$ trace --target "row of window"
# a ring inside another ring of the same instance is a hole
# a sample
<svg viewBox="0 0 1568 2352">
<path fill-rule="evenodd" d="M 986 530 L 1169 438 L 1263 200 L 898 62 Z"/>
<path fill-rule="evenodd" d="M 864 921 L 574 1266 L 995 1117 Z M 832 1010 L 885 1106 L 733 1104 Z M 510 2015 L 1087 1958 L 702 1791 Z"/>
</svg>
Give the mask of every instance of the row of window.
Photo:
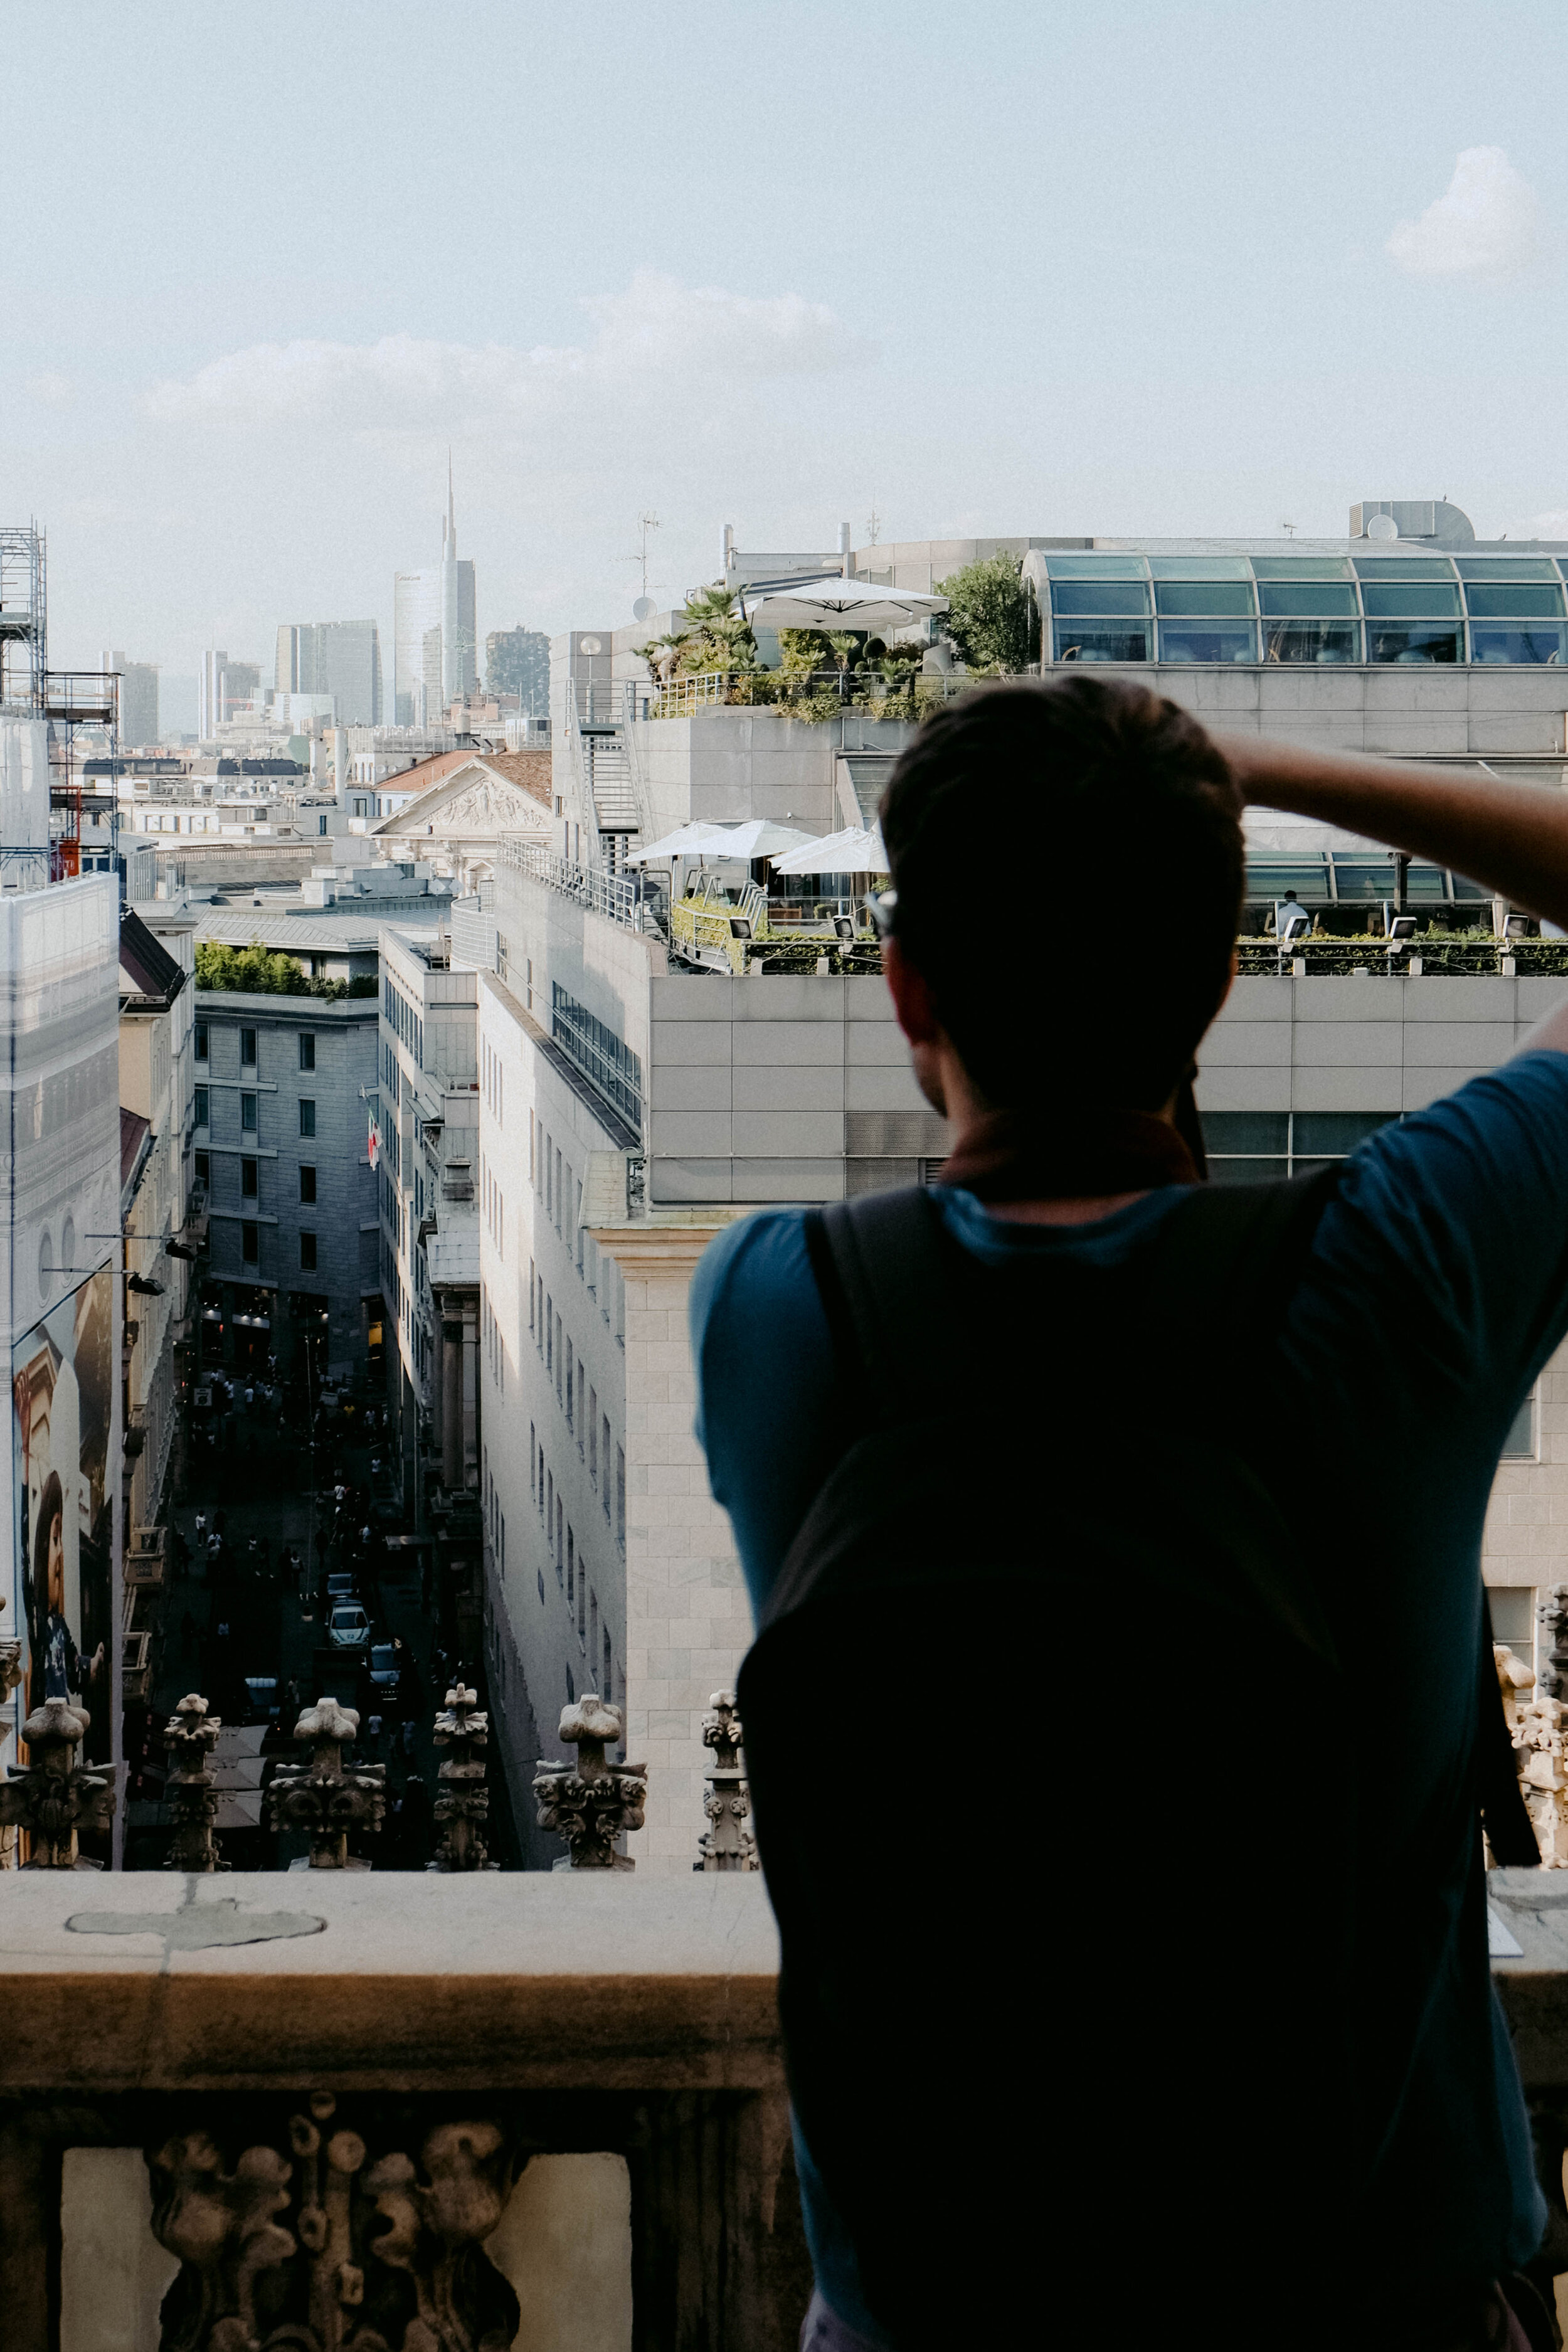
<svg viewBox="0 0 1568 2352">
<path fill-rule="evenodd" d="M 1050 625 L 1055 662 L 1085 661 L 1200 665 L 1377 666 L 1414 664 L 1555 665 L 1568 659 L 1568 628 L 1554 623 L 1505 625 L 1433 621 L 1396 622 L 1311 618 L 1278 622 L 1192 620 L 1130 621 L 1100 614 L 1084 620 L 1058 618 Z"/>
<path fill-rule="evenodd" d="M 575 1436 L 580 1457 L 585 1459 L 591 1482 L 600 1492 L 605 1518 L 625 1549 L 625 1450 L 616 1445 L 615 1496 L 613 1504 L 610 1480 L 611 1429 L 608 1416 L 600 1412 L 596 1391 L 587 1383 L 585 1362 L 564 1328 L 563 1320 L 533 1263 L 530 1261 L 529 1328 L 569 1432 Z"/>
<path fill-rule="evenodd" d="M 564 1594 L 569 1612 L 574 1612 L 579 1646 L 588 1661 L 590 1674 L 602 1670 L 600 1694 L 608 1696 L 613 1693 L 613 1645 L 607 1618 L 602 1623 L 597 1594 L 588 1577 L 585 1556 L 579 1549 L 574 1528 L 565 1519 L 563 1492 L 557 1488 L 533 1423 L 530 1427 L 530 1491 L 546 1536 L 546 1548 L 554 1563 L 558 1587 Z M 540 1599 L 545 1599 L 542 1570 L 539 1574 Z"/>
<path fill-rule="evenodd" d="M 238 1030 L 240 1067 L 258 1068 L 258 1031 L 254 1026 L 241 1025 Z M 314 1032 L 297 1033 L 298 1069 L 314 1072 L 316 1040 Z M 210 1062 L 210 1023 L 205 1019 L 199 1019 L 194 1024 L 195 1042 L 195 1059 L 198 1062 Z"/>
<path fill-rule="evenodd" d="M 485 1103 L 499 1127 L 504 1127 L 504 1063 L 486 1041 L 481 1046 L 481 1087 Z"/>
<path fill-rule="evenodd" d="M 258 1159 L 243 1154 L 240 1159 L 240 1192 L 242 1199 L 258 1200 L 260 1164 Z M 300 1165 L 298 1169 L 299 1200 L 301 1204 L 314 1204 L 317 1200 L 317 1171 L 313 1165 Z M 199 1155 L 206 1169 L 210 1171 L 210 1154 Z M 203 1183 L 210 1181 L 207 1173 L 199 1171 Z"/>
<path fill-rule="evenodd" d="M 255 1093 L 242 1090 L 240 1094 L 240 1130 L 242 1134 L 258 1135 L 258 1096 Z M 206 1086 L 196 1086 L 194 1090 L 195 1126 L 199 1129 L 208 1129 L 211 1122 L 211 1089 Z M 313 1139 L 317 1133 L 315 1099 L 300 1097 L 298 1102 L 299 1133 L 301 1138 Z"/>
<path fill-rule="evenodd" d="M 244 1219 L 241 1223 L 241 1258 L 244 1265 L 257 1266 L 260 1261 L 258 1223 Z M 318 1268 L 317 1236 L 315 1233 L 301 1231 L 299 1234 L 299 1263 L 301 1270 L 314 1271 Z"/>
<path fill-rule="evenodd" d="M 559 982 L 552 982 L 552 1035 L 600 1094 L 640 1132 L 642 1117 L 642 1069 L 639 1056 L 609 1027 L 567 992 Z"/>
<path fill-rule="evenodd" d="M 384 979 L 384 1014 L 395 1034 L 408 1049 L 419 1068 L 424 1066 L 422 1017 L 389 976 Z"/>
</svg>

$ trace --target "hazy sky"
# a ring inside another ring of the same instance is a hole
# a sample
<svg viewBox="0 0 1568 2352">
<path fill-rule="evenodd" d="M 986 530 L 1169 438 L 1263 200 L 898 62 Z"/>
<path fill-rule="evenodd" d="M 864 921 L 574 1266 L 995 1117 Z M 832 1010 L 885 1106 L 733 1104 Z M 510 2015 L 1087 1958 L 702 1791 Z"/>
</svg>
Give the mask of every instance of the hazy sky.
<svg viewBox="0 0 1568 2352">
<path fill-rule="evenodd" d="M 714 575 L 722 523 L 751 548 L 830 545 L 842 517 L 862 541 L 874 500 L 884 539 L 1007 532 L 1342 530 L 1354 498 L 1450 496 L 1489 533 L 1568 510 L 1564 254 L 1568 250 L 1567 14 L 1561 0 L 1056 4 L 602 0 L 592 9 L 399 0 L 148 0 L 7 10 L 0 96 L 10 233 L 0 258 L 0 516 L 47 525 L 55 663 L 89 663 L 103 645 L 189 673 L 205 645 L 269 663 L 278 620 L 378 616 L 389 673 L 393 572 L 435 558 L 451 441 L 461 551 L 477 562 L 479 625 L 598 626 L 630 617 L 638 511 L 657 511 L 651 583 L 663 600 Z"/>
</svg>

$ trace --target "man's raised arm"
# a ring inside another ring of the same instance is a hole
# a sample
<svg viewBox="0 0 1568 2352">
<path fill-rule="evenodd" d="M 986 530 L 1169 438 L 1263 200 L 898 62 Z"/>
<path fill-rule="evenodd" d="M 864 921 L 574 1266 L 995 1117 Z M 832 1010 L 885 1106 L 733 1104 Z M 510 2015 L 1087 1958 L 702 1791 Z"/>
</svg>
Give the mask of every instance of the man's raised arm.
<svg viewBox="0 0 1568 2352">
<path fill-rule="evenodd" d="M 1262 739 L 1219 735 L 1216 739 L 1248 803 L 1306 814 L 1452 868 L 1568 930 L 1568 792 L 1543 786 L 1449 775 L 1416 765 L 1350 754 L 1326 753 Z"/>
</svg>

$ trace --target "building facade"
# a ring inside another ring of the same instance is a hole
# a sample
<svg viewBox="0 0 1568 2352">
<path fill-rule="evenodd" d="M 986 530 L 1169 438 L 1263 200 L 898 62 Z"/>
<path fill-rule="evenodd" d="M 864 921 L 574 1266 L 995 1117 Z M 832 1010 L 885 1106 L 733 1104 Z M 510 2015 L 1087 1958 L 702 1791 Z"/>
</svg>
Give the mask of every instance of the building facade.
<svg viewBox="0 0 1568 2352">
<path fill-rule="evenodd" d="M 476 1488 L 479 1483 L 479 1205 L 477 973 L 453 958 L 447 937 L 387 929 L 382 934 L 382 988 L 375 1154 L 381 1256 L 380 1288 L 396 1337 L 385 1358 L 402 1441 L 406 1506 L 422 1512 L 428 1497 L 420 1482 L 420 1464 L 449 1496 Z"/>
<path fill-rule="evenodd" d="M 529 630 L 520 625 L 511 630 L 489 632 L 485 640 L 486 663 L 485 684 L 489 696 L 509 695 L 517 697 L 521 715 L 536 719 L 548 717 L 550 705 L 550 640 L 547 633 Z"/>
<path fill-rule="evenodd" d="M 280 625 L 278 633 L 274 686 L 276 697 L 288 697 L 292 714 L 296 697 L 331 697 L 331 715 L 339 726 L 378 727 L 382 718 L 382 665 L 378 626 L 374 619 L 335 623 Z"/>
<path fill-rule="evenodd" d="M 204 653 L 198 685 L 198 735 L 203 743 L 216 740 L 219 728 L 226 724 L 240 707 L 253 703 L 260 689 L 260 666 L 231 659 L 225 650 L 210 650 Z"/>
<path fill-rule="evenodd" d="M 194 1167 L 210 1206 L 209 1250 L 201 1307 L 203 1361 L 245 1366 L 275 1352 L 285 1365 L 303 1345 L 322 1374 L 349 1378 L 364 1367 L 379 1286 L 375 1187 L 370 1155 L 370 1100 L 376 1078 L 378 1007 L 373 998 L 328 999 L 203 989 L 196 994 L 194 1049 Z"/>
<path fill-rule="evenodd" d="M 129 908 L 121 914 L 119 1078 L 121 1112 L 137 1123 L 133 1169 L 122 1171 L 121 1217 L 125 1271 L 161 1286 L 161 1297 L 144 1291 L 127 1301 L 123 1359 L 126 1424 L 141 1432 L 139 1448 L 130 1459 L 129 1521 L 131 1531 L 154 1524 L 163 1501 L 179 1423 L 181 1376 L 189 1308 L 190 1261 L 167 1255 L 171 1240 L 188 1247 L 195 1179 L 194 917 L 184 910 L 153 907 L 142 917 Z"/>
<path fill-rule="evenodd" d="M 127 750 L 156 745 L 160 741 L 159 671 L 157 664 L 132 662 L 122 651 L 106 650 L 100 653 L 100 669 L 120 674 L 118 730 L 120 744 Z"/>
</svg>

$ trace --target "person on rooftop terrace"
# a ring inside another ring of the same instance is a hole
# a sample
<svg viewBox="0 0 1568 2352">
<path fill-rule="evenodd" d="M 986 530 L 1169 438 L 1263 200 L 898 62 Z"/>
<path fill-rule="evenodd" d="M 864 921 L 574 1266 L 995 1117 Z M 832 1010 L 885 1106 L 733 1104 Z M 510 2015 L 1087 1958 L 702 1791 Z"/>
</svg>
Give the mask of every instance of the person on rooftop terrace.
<svg viewBox="0 0 1568 2352">
<path fill-rule="evenodd" d="M 901 756 L 881 805 L 894 888 L 885 971 L 921 1089 L 954 1135 L 939 1185 L 748 1217 L 705 1254 L 691 1290 L 700 1441 L 736 1539 L 760 1629 L 739 1681 L 756 1838 L 783 1937 L 781 1991 L 803 2204 L 817 2287 L 802 2340 L 824 2352 L 1003 2344 L 1372 2347 L 1428 2352 L 1553 2341 L 1527 2276 L 1546 2221 L 1517 2071 L 1489 1976 L 1482 1825 L 1500 1863 L 1534 1859 L 1500 1714 L 1479 1565 L 1483 1516 L 1505 1432 L 1568 1324 L 1568 1005 L 1496 1071 L 1372 1136 L 1344 1162 L 1289 1184 L 1208 1189 L 1190 1080 L 1234 974 L 1247 802 L 1307 814 L 1458 869 L 1568 924 L 1568 799 L 1555 793 L 1208 733 L 1152 691 L 1077 671 L 1058 682 L 981 690 L 933 718 Z M 981 812 L 1005 835 L 1048 844 L 1054 871 L 1087 876 L 1133 852 L 1184 908 L 1157 955 L 1094 943 L 1017 898 L 1006 926 L 953 923 L 951 861 Z"/>
</svg>

